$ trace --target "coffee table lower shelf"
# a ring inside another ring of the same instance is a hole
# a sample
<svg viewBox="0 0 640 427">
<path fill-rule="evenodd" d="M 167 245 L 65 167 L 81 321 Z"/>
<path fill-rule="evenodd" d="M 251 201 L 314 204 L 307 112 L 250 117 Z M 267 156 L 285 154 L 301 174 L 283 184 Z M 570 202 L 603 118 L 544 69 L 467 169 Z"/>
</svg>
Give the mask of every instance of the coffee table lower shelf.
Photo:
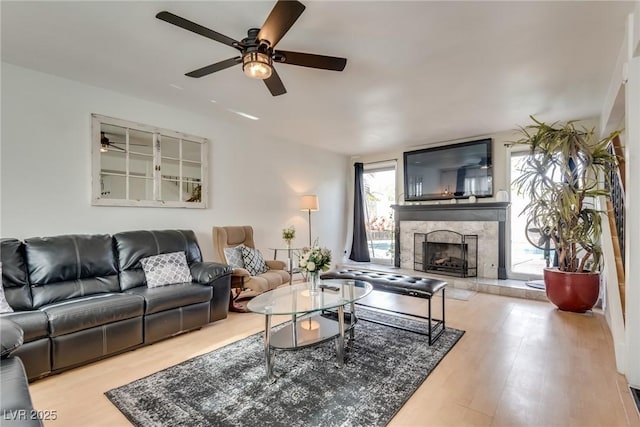
<svg viewBox="0 0 640 427">
<path fill-rule="evenodd" d="M 326 282 L 324 287 L 317 289 L 310 283 L 303 283 L 275 289 L 261 294 L 248 303 L 248 310 L 265 315 L 264 347 L 267 381 L 271 383 L 276 380 L 273 370 L 275 352 L 282 350 L 295 350 L 317 345 L 335 338 L 336 352 L 336 368 L 344 367 L 344 351 L 353 348 L 354 330 L 357 320 L 355 312 L 355 302 L 369 294 L 373 288 L 371 284 L 355 280 L 332 280 Z M 287 324 L 272 326 L 272 318 L 274 316 L 290 316 L 291 321 Z M 348 331 L 348 340 L 345 340 L 345 335 Z"/>
<path fill-rule="evenodd" d="M 352 348 L 354 337 L 354 327 L 357 322 L 354 305 L 351 301 L 351 313 L 345 313 L 344 306 L 338 306 L 336 312 L 324 311 L 319 314 L 306 314 L 301 317 L 293 316 L 291 322 L 279 329 L 273 331 L 271 327 L 271 314 L 266 314 L 265 319 L 265 338 L 264 345 L 267 379 L 269 383 L 275 382 L 277 378 L 273 371 L 274 358 L 273 351 L 277 349 L 282 350 L 297 350 L 307 347 L 317 345 L 335 338 L 336 352 L 336 359 L 335 366 L 340 369 L 344 367 L 345 339 L 345 333 L 349 331 L 348 348 Z"/>
<path fill-rule="evenodd" d="M 272 331 L 270 339 L 270 346 L 272 349 L 289 350 L 295 350 L 320 344 L 335 338 L 340 335 L 337 313 L 333 312 L 325 312 L 321 314 L 302 317 L 295 320 L 295 329 L 293 322 L 288 323 L 280 329 Z M 344 313 L 344 331 L 351 333 L 357 321 L 357 317 L 350 314 L 352 313 Z"/>
</svg>

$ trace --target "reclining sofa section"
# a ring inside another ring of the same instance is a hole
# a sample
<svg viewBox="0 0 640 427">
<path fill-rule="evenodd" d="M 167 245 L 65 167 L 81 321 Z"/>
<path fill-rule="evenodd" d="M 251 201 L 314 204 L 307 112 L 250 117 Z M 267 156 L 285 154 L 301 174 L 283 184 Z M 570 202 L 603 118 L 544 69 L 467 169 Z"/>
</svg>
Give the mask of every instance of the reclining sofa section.
<svg viewBox="0 0 640 427">
<path fill-rule="evenodd" d="M 204 262 L 194 233 L 188 230 L 166 230 L 162 231 L 134 231 L 108 235 L 71 235 L 28 239 L 23 242 L 13 239 L 2 239 L 1 248 L 3 286 L 6 298 L 14 312 L 0 314 L 17 323 L 24 331 L 24 344 L 12 354 L 22 360 L 30 380 L 58 372 L 198 328 L 227 316 L 230 291 L 231 268 L 223 264 Z M 193 281 L 151 288 L 147 286 L 140 260 L 147 257 L 172 252 L 184 252 Z"/>
</svg>

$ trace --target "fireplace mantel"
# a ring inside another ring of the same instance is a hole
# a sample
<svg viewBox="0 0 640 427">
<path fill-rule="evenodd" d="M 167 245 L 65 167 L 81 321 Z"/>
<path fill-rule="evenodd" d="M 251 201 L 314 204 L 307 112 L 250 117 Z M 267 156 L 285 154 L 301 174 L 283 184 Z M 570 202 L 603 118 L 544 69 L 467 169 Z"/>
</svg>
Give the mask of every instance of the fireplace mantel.
<svg viewBox="0 0 640 427">
<path fill-rule="evenodd" d="M 494 203 L 426 204 L 400 205 L 391 205 L 395 212 L 395 243 L 394 265 L 400 268 L 400 233 L 401 221 L 489 221 L 498 223 L 498 279 L 506 279 L 506 225 L 508 210 L 510 203 L 506 202 L 492 202 Z"/>
<path fill-rule="evenodd" d="M 507 212 L 510 203 L 506 202 L 496 202 L 492 203 L 429 204 L 419 205 L 393 205 L 391 206 L 395 211 L 396 224 L 399 221 L 434 221 L 438 220 L 461 221 L 491 221 L 506 222 Z"/>
</svg>

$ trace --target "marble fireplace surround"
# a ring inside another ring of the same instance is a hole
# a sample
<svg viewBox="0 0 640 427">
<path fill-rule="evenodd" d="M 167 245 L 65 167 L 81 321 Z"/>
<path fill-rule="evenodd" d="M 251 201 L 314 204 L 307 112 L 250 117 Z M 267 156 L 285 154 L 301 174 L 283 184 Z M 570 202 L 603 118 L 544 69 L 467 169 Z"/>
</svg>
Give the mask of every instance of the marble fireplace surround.
<svg viewBox="0 0 640 427">
<path fill-rule="evenodd" d="M 478 277 L 507 279 L 505 254 L 507 210 L 509 206 L 509 202 L 496 202 L 494 203 L 426 204 L 416 205 L 392 205 L 395 212 L 395 241 L 394 265 L 401 268 L 413 270 L 414 233 L 426 233 L 437 230 L 451 230 L 463 234 L 478 234 Z"/>
</svg>

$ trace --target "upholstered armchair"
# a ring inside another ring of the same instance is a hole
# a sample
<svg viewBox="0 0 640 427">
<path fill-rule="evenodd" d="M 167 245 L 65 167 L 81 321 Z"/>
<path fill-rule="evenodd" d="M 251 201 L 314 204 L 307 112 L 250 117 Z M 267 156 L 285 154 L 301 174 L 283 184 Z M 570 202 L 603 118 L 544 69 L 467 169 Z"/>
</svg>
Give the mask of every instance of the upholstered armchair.
<svg viewBox="0 0 640 427">
<path fill-rule="evenodd" d="M 243 250 L 245 255 L 256 255 L 259 259 L 261 254 L 255 254 L 255 245 L 253 235 L 253 230 L 251 226 L 225 226 L 223 227 L 213 227 L 214 261 L 231 265 L 233 267 L 231 288 L 236 298 L 241 291 L 243 296 L 254 296 L 275 288 L 289 281 L 290 276 L 286 269 L 286 264 L 279 260 L 264 260 L 264 266 L 256 271 L 255 265 L 250 265 L 243 262 L 248 259 L 240 254 Z"/>
</svg>

